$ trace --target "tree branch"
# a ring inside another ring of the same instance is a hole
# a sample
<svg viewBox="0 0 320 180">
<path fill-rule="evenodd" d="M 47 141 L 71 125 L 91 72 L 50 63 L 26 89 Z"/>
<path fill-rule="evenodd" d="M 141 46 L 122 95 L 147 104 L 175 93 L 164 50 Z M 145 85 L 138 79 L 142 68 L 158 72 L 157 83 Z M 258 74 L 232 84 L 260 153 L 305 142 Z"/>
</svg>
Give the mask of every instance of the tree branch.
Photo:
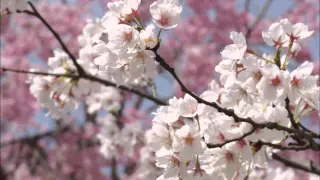
<svg viewBox="0 0 320 180">
<path fill-rule="evenodd" d="M 298 169 L 311 173 L 315 174 L 320 175 L 320 171 L 319 169 L 312 166 L 310 167 L 306 167 L 308 166 L 302 165 L 297 163 L 284 158 L 277 154 L 273 153 L 272 156 L 272 158 L 278 161 L 283 163 L 285 165 L 289 167 L 295 168 Z"/>
<path fill-rule="evenodd" d="M 254 128 L 251 129 L 251 130 L 246 133 L 243 134 L 243 135 L 238 138 L 230 139 L 231 140 L 226 140 L 225 142 L 218 144 L 209 144 L 211 143 L 207 144 L 208 149 L 209 148 L 213 148 L 222 147 L 227 144 L 235 141 L 238 141 L 254 133 L 256 129 Z"/>
<path fill-rule="evenodd" d="M 290 101 L 288 97 L 285 99 L 285 107 L 288 113 L 288 118 L 289 118 L 292 125 L 295 129 L 299 129 L 298 125 L 297 124 L 294 119 L 294 115 L 292 113 L 290 109 Z"/>
<path fill-rule="evenodd" d="M 300 151 L 307 150 L 311 147 L 307 144 L 306 144 L 302 146 L 284 146 L 277 144 L 270 143 L 268 142 L 259 141 L 256 143 L 262 144 L 260 145 L 265 145 L 276 149 L 283 150 L 289 150 Z"/>
<path fill-rule="evenodd" d="M 9 68 L 1 67 L 2 71 L 7 72 L 5 71 L 18 73 L 25 74 L 30 74 L 39 75 L 46 76 L 63 77 L 67 77 L 76 79 L 80 77 L 78 75 L 64 74 L 49 73 L 45 72 L 29 71 L 23 70 L 13 69 Z"/>
<path fill-rule="evenodd" d="M 117 162 L 115 157 L 114 156 L 111 160 L 111 174 L 112 180 L 119 180 L 120 179 L 118 175 L 117 168 Z"/>
<path fill-rule="evenodd" d="M 7 71 L 12 72 L 26 74 L 31 74 L 47 76 L 51 76 L 60 77 L 60 76 L 69 77 L 75 79 L 79 79 L 81 78 L 89 80 L 95 82 L 97 82 L 103 85 L 108 86 L 116 87 L 120 89 L 125 91 L 130 92 L 137 95 L 145 98 L 148 99 L 153 102 L 160 105 L 167 105 L 167 103 L 162 100 L 159 99 L 154 97 L 153 96 L 142 92 L 138 90 L 133 89 L 123 86 L 117 86 L 116 84 L 106 80 L 93 76 L 89 74 L 76 75 L 68 74 L 58 74 L 43 72 L 28 71 L 22 70 L 18 70 L 14 69 L 6 68 L 1 67 L 3 71 Z"/>
<path fill-rule="evenodd" d="M 245 36 L 247 40 L 250 38 L 251 34 L 255 27 L 259 24 L 261 20 L 266 14 L 273 0 L 266 0 L 264 5 L 251 26 L 252 27 L 247 28 L 247 32 L 246 32 Z"/>
<path fill-rule="evenodd" d="M 30 6 L 33 11 L 34 12 L 28 11 L 22 11 L 29 15 L 31 15 L 37 17 L 48 29 L 58 41 L 60 44 L 63 50 L 68 54 L 71 59 L 73 63 L 76 67 L 80 75 L 85 74 L 85 72 L 83 68 L 79 65 L 76 59 L 73 55 L 69 50 L 62 40 L 62 38 L 60 36 L 52 27 L 42 16 L 37 10 L 35 6 L 30 2 L 28 2 Z"/>
<path fill-rule="evenodd" d="M 167 105 L 166 101 L 165 103 L 164 101 L 152 96 L 152 95 L 147 94 L 140 91 L 132 88 L 132 89 L 125 86 L 117 86 L 116 84 L 106 80 L 99 78 L 95 76 L 93 76 L 89 74 L 86 74 L 83 76 L 80 77 L 82 78 L 96 82 L 97 82 L 104 85 L 109 86 L 116 87 L 122 90 L 133 93 L 140 96 L 145 98 L 157 104 L 162 105 Z"/>
<path fill-rule="evenodd" d="M 27 137 L 24 137 L 16 139 L 10 141 L 4 142 L 0 144 L 0 148 L 10 145 L 18 143 L 24 143 L 29 144 L 38 140 L 44 137 L 50 136 L 54 136 L 55 134 L 62 133 L 69 131 L 71 128 L 71 126 L 69 125 L 66 126 L 59 129 L 52 130 L 40 133 L 39 134 Z"/>
<path fill-rule="evenodd" d="M 298 123 L 298 126 L 302 128 L 301 129 L 309 133 L 315 138 L 320 139 L 320 134 L 318 134 L 312 131 L 300 123 Z"/>
</svg>

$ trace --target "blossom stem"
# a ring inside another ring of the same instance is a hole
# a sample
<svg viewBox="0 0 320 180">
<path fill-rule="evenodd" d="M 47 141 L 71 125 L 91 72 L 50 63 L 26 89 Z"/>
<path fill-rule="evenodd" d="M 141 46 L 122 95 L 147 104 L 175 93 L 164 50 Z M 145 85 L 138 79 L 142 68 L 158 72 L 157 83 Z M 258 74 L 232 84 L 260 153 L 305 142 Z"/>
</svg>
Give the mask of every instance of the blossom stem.
<svg viewBox="0 0 320 180">
<path fill-rule="evenodd" d="M 156 88 L 155 82 L 154 84 L 152 81 L 149 81 L 148 83 L 151 88 L 153 96 L 153 97 L 157 97 Z"/>
<path fill-rule="evenodd" d="M 160 40 L 160 36 L 162 31 L 162 28 L 160 28 L 157 35 L 158 40 Z"/>
<path fill-rule="evenodd" d="M 140 20 L 135 17 L 133 17 L 134 22 L 138 25 L 139 28 L 144 29 L 145 29 L 141 22 L 140 21 Z"/>
<path fill-rule="evenodd" d="M 247 50 L 246 52 L 253 55 L 258 56 L 256 57 L 260 58 L 266 62 L 274 64 L 274 62 L 270 60 L 264 58 L 264 57 L 257 53 L 252 50 L 248 49 Z"/>
<path fill-rule="evenodd" d="M 290 41 L 286 54 L 285 60 L 283 64 L 282 65 L 282 69 L 285 70 L 289 59 L 290 52 L 292 48 L 293 44 L 293 40 L 290 39 Z"/>
<path fill-rule="evenodd" d="M 274 61 L 276 65 L 280 68 L 281 68 L 281 60 L 280 56 L 281 52 L 281 47 L 280 45 L 277 49 L 277 50 L 274 57 Z"/>
</svg>

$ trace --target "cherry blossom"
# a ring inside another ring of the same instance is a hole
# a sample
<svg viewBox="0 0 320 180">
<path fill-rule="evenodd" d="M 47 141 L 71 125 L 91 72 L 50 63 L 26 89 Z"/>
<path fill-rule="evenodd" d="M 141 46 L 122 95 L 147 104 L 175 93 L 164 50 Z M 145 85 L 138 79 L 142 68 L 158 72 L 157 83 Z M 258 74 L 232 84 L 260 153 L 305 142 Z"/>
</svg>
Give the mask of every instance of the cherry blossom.
<svg viewBox="0 0 320 180">
<path fill-rule="evenodd" d="M 308 31 L 308 26 L 302 23 L 297 23 L 293 25 L 291 23 L 288 19 L 284 19 L 279 22 L 281 23 L 283 28 L 285 32 L 290 38 L 290 39 L 294 40 L 299 39 L 303 39 L 308 37 L 311 36 L 314 31 Z"/>
<path fill-rule="evenodd" d="M 264 41 L 269 45 L 272 46 L 276 46 L 276 47 L 280 46 L 280 47 L 289 40 L 288 36 L 286 35 L 282 25 L 282 23 L 278 22 L 277 23 L 273 23 L 266 32 L 262 32 L 262 36 Z"/>
<path fill-rule="evenodd" d="M 150 8 L 150 12 L 154 22 L 160 27 L 166 29 L 168 29 L 173 28 L 177 26 L 180 20 L 180 14 L 182 10 L 182 8 L 179 4 L 179 0 L 158 0 L 151 4 Z"/>
</svg>

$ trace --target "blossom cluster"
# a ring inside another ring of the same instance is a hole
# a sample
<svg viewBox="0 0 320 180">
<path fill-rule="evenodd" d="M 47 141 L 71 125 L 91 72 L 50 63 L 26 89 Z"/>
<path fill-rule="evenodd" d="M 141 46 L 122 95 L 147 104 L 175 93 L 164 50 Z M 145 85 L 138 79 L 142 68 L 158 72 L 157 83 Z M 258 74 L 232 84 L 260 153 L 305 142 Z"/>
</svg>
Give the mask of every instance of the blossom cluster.
<svg viewBox="0 0 320 180">
<path fill-rule="evenodd" d="M 138 121 L 127 123 L 122 123 L 121 120 L 111 113 L 104 117 L 102 122 L 100 122 L 101 126 L 101 131 L 97 134 L 97 138 L 98 138 L 101 144 L 100 148 L 100 152 L 104 157 L 108 159 L 115 158 L 120 159 L 124 157 L 131 157 L 135 156 L 135 151 L 138 145 L 140 145 L 143 140 L 143 133 L 141 132 L 142 124 Z"/>
<path fill-rule="evenodd" d="M 154 33 L 155 26 L 151 24 L 145 28 L 142 23 L 138 10 L 140 4 L 140 0 L 130 1 L 120 1 L 108 2 L 109 10 L 102 19 L 89 19 L 83 29 L 82 34 L 78 37 L 78 41 L 81 48 L 79 52 L 79 58 L 77 61 L 81 67 L 85 69 L 86 73 L 106 79 L 114 82 L 118 85 L 125 85 L 130 86 L 136 84 L 147 84 L 157 73 L 157 64 L 155 60 L 155 53 L 151 50 L 158 44 L 159 38 Z M 101 102 L 105 105 L 113 91 L 107 92 L 101 89 L 100 85 L 81 78 L 64 77 L 48 77 L 32 76 L 30 81 L 32 85 L 30 88 L 32 93 L 36 98 L 41 106 L 49 109 L 49 113 L 54 114 L 55 118 L 59 118 L 69 110 L 75 109 L 80 101 L 86 99 L 89 106 L 90 113 L 97 110 L 102 107 Z M 178 1 L 155 1 L 150 7 L 150 11 L 154 21 L 161 29 L 169 29 L 177 26 L 180 17 L 181 7 Z M 73 75 L 79 75 L 73 61 L 68 56 L 65 52 L 56 50 L 54 57 L 48 59 L 49 73 L 53 73 Z M 97 92 L 105 92 L 103 95 Z M 116 105 L 118 109 L 120 105 Z"/>
<path fill-rule="evenodd" d="M 96 82 L 92 82 L 88 80 L 78 77 L 79 74 L 74 64 L 74 63 L 66 53 L 60 50 L 54 50 L 54 56 L 48 59 L 48 64 L 49 68 L 48 73 L 61 75 L 59 76 L 30 75 L 29 83 L 31 84 L 30 91 L 37 100 L 40 106 L 48 109 L 48 113 L 52 115 L 53 118 L 58 119 L 67 117 L 67 113 L 76 109 L 80 103 L 84 101 L 88 106 L 88 112 L 93 113 L 103 109 L 109 111 L 116 111 L 120 109 L 120 104 L 121 96 L 115 88 L 103 86 Z M 99 31 L 95 31 L 94 27 L 98 24 L 93 20 L 89 19 L 83 29 L 83 33 L 77 38 L 80 46 L 79 55 L 77 62 L 82 68 L 85 68 L 85 72 L 92 75 L 97 75 L 98 71 L 97 66 L 93 64 L 93 60 L 97 55 L 93 48 L 94 41 L 99 35 Z"/>
<path fill-rule="evenodd" d="M 105 74 L 108 78 L 112 79 L 119 85 L 126 85 L 130 86 L 133 82 L 147 82 L 157 74 L 156 62 L 154 58 L 156 57 L 155 53 L 151 50 L 158 44 L 159 39 L 154 32 L 155 26 L 151 24 L 144 28 L 138 9 L 139 11 L 140 0 L 119 0 L 117 1 L 109 2 L 108 5 L 109 10 L 101 20 L 100 31 L 104 37 L 97 40 L 94 48 L 98 55 L 94 60 L 94 63 L 99 66 L 100 73 Z M 171 1 L 160 0 L 154 2 L 150 7 L 150 11 L 154 21 L 160 28 L 169 29 L 176 26 L 179 20 L 181 9 L 178 1 L 169 0 Z"/>
<path fill-rule="evenodd" d="M 243 179 L 255 169 L 267 167 L 267 161 L 274 150 L 261 146 L 258 142 L 280 144 L 286 140 L 288 134 L 283 131 L 267 129 L 255 129 L 251 124 L 244 122 L 236 122 L 234 118 L 218 111 L 214 108 L 200 103 L 190 95 L 186 94 L 183 99 L 174 97 L 169 100 L 169 106 L 163 106 L 158 109 L 153 120 L 152 133 L 148 137 L 148 145 L 156 154 L 156 166 L 164 169 L 163 174 L 157 179 L 213 179 Z M 248 48 L 244 35 L 236 32 L 229 34 L 234 44 L 227 45 L 221 53 L 222 61 L 216 66 L 216 70 L 220 75 L 220 85 L 213 80 L 209 85 L 209 89 L 203 92 L 200 97 L 209 102 L 214 102 L 226 109 L 232 109 L 237 116 L 245 118 L 250 118 L 256 123 L 275 123 L 281 126 L 289 128 L 292 126 L 287 111 L 293 112 L 294 121 L 299 122 L 302 117 L 315 110 L 319 111 L 319 95 L 318 76 L 311 75 L 313 68 L 313 63 L 306 61 L 291 72 L 287 70 L 287 65 L 290 59 L 298 53 L 300 41 L 313 33 L 303 23 L 292 24 L 285 18 L 280 21 L 271 25 L 268 31 L 262 33 L 262 37 L 267 44 L 276 47 L 276 52 L 274 56 L 266 54 L 262 56 Z M 288 47 L 285 53 L 281 53 L 284 47 Z M 228 144 L 224 142 L 236 139 Z"/>
<path fill-rule="evenodd" d="M 45 76 L 31 75 L 29 80 L 31 84 L 30 91 L 37 100 L 39 104 L 43 107 L 48 108 L 50 114 L 52 114 L 53 118 L 66 118 L 66 112 L 76 108 L 77 106 L 77 99 L 81 99 L 89 95 L 93 91 L 97 88 L 91 88 L 95 85 L 90 82 L 82 79 L 74 79 L 69 77 L 59 76 L 58 77 L 52 76 Z M 66 53 L 58 50 L 54 52 L 54 57 L 49 58 L 48 63 L 50 69 L 48 72 L 56 74 L 66 74 L 75 75 L 77 74 L 76 69 Z"/>
</svg>

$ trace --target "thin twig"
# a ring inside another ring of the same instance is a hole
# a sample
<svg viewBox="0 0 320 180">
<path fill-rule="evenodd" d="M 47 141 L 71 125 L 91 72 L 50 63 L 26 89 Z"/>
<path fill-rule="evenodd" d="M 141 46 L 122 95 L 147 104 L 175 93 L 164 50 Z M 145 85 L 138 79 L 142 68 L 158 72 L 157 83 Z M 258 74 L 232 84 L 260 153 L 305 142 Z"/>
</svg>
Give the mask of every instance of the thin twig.
<svg viewBox="0 0 320 180">
<path fill-rule="evenodd" d="M 247 41 L 250 38 L 251 34 L 255 27 L 259 24 L 261 20 L 266 14 L 273 0 L 266 0 L 264 5 L 263 6 L 261 10 L 257 16 L 255 20 L 251 26 L 251 27 L 248 28 L 245 37 L 246 35 Z"/>
<path fill-rule="evenodd" d="M 249 13 L 250 9 L 251 0 L 245 0 L 244 5 L 244 13 Z M 245 24 L 244 24 L 247 30 L 248 29 L 249 29 L 248 19 L 246 19 Z"/>
</svg>

